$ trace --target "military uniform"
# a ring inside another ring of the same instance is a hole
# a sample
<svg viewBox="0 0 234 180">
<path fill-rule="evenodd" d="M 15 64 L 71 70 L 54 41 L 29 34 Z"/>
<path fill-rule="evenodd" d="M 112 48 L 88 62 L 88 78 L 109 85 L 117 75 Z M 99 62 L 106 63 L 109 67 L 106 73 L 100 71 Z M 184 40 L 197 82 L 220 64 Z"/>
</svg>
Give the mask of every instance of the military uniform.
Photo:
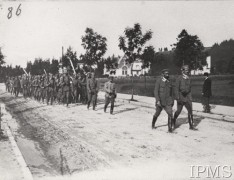
<svg viewBox="0 0 234 180">
<path fill-rule="evenodd" d="M 64 99 L 68 107 L 69 102 L 70 92 L 70 79 L 69 75 L 65 75 L 63 78 L 63 101 Z"/>
<path fill-rule="evenodd" d="M 180 113 L 181 113 L 183 106 L 185 106 L 188 112 L 188 117 L 190 129 L 193 129 L 193 121 L 192 104 L 191 86 L 191 82 L 190 77 L 184 74 L 177 77 L 179 78 L 176 79 L 175 94 L 175 98 L 177 101 L 177 110 L 174 115 L 173 122 L 173 123 L 175 127 L 176 120 Z"/>
<path fill-rule="evenodd" d="M 174 103 L 172 85 L 171 81 L 169 81 L 169 80 L 162 77 L 156 80 L 156 81 L 154 93 L 156 101 L 156 111 L 153 117 L 152 126 L 153 129 L 154 127 L 158 117 L 163 109 L 165 110 L 168 115 L 168 129 L 171 133 L 172 129 L 172 118 L 173 116 L 172 107 Z"/>
<path fill-rule="evenodd" d="M 97 100 L 97 94 L 99 89 L 98 87 L 98 83 L 96 79 L 95 78 L 91 78 L 87 80 L 87 86 L 88 100 L 88 104 L 87 108 L 89 108 L 91 101 L 93 104 L 93 109 L 94 111 L 96 106 Z"/>
<path fill-rule="evenodd" d="M 54 96 L 55 84 L 55 80 L 52 76 L 48 78 L 47 80 L 46 89 L 46 93 L 47 105 L 49 104 L 49 100 L 51 105 L 53 104 Z"/>
<path fill-rule="evenodd" d="M 111 103 L 111 107 L 110 112 L 112 115 L 114 108 L 114 104 L 116 96 L 116 92 L 115 83 L 114 83 L 110 81 L 109 81 L 104 84 L 105 98 L 104 112 L 106 112 L 106 108 L 108 107 L 109 103 Z"/>
<path fill-rule="evenodd" d="M 72 85 L 72 89 L 74 97 L 74 99 L 75 103 L 77 103 L 79 98 L 80 92 L 80 82 L 78 78 L 79 77 L 75 77 L 73 80 Z"/>
<path fill-rule="evenodd" d="M 208 112 L 209 114 L 210 110 L 210 106 L 209 104 L 210 100 L 211 95 L 212 97 L 211 85 L 212 83 L 210 78 L 208 77 L 207 77 L 204 82 L 202 91 L 203 99 L 203 104 L 204 112 Z"/>
<path fill-rule="evenodd" d="M 15 77 L 13 87 L 14 85 L 14 93 L 17 98 L 18 96 L 20 89 L 20 85 L 21 87 L 20 81 L 18 77 Z"/>
</svg>

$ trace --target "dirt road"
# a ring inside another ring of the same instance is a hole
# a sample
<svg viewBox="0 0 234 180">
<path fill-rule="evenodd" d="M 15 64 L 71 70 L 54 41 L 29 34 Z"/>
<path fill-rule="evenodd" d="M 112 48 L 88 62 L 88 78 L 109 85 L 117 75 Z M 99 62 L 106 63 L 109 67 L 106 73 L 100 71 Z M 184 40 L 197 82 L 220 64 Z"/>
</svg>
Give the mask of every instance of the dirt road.
<svg viewBox="0 0 234 180">
<path fill-rule="evenodd" d="M 16 98 L 4 91 L 4 87 L 0 85 L 0 101 L 5 104 L 7 109 L 13 117 L 9 122 L 10 127 L 15 135 L 19 147 L 35 179 L 63 179 L 64 177 L 86 179 L 183 179 L 189 179 L 191 176 L 191 165 L 207 165 L 214 167 L 217 165 L 226 165 L 234 167 L 234 123 L 224 122 L 205 118 L 195 117 L 196 131 L 190 131 L 185 113 L 181 115 L 178 120 L 178 128 L 171 134 L 167 132 L 167 117 L 164 111 L 156 123 L 157 129 L 151 130 L 151 121 L 154 110 L 146 107 L 142 107 L 119 101 L 116 102 L 116 107 L 113 115 L 103 112 L 103 97 L 99 97 L 97 111 L 87 110 L 86 106 L 79 104 L 73 104 L 68 107 L 61 105 L 48 106 L 30 99 L 25 99 L 21 97 Z"/>
</svg>

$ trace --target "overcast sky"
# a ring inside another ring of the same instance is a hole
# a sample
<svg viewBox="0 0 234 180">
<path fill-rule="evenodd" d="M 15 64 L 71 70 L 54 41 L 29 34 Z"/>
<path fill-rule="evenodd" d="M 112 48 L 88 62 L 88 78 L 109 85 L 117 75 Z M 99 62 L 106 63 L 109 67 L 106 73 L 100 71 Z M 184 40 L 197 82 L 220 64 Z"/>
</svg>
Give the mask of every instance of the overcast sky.
<svg viewBox="0 0 234 180">
<path fill-rule="evenodd" d="M 176 42 L 176 38 L 182 29 L 186 29 L 190 35 L 197 35 L 206 47 L 212 46 L 216 42 L 220 43 L 224 40 L 234 38 L 234 2 L 230 1 L 194 1 L 190 2 L 186 1 L 117 1 L 71 1 L 67 2 L 63 1 L 42 1 L 36 2 L 32 1 L 28 2 L 23 1 L 17 2 L 12 2 L 6 1 L 1 3 L 0 12 L 0 46 L 5 57 L 7 64 L 26 66 L 26 62 L 30 60 L 33 61 L 36 57 L 49 58 L 60 58 L 62 53 L 62 45 L 66 49 L 69 45 L 77 52 L 78 56 L 84 52 L 81 42 L 81 37 L 87 27 L 93 28 L 96 32 L 107 38 L 108 49 L 105 55 L 106 57 L 113 54 L 118 55 L 123 55 L 118 46 L 118 39 L 126 27 L 133 27 L 134 23 L 140 23 L 144 32 L 150 29 L 153 31 L 153 37 L 148 44 L 153 45 L 157 51 L 162 47 L 168 47 L 170 50 L 170 45 Z M 8 19 L 7 16 L 9 7 L 13 7 L 13 13 L 12 18 Z M 15 11 L 21 2 L 21 12 L 20 16 L 16 16 Z"/>
</svg>

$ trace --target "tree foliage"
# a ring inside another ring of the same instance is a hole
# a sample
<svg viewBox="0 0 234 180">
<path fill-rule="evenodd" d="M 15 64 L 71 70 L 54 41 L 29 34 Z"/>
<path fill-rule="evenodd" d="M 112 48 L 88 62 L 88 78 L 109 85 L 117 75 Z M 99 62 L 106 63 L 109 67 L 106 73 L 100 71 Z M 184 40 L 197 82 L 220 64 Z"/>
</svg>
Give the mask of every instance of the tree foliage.
<svg viewBox="0 0 234 180">
<path fill-rule="evenodd" d="M 144 34 L 142 33 L 142 29 L 139 23 L 135 23 L 133 28 L 131 28 L 127 27 L 124 31 L 124 35 L 119 37 L 119 48 L 123 51 L 127 58 L 126 61 L 127 63 L 132 64 L 137 58 L 141 58 L 143 53 L 145 49 L 145 45 L 147 41 L 149 41 L 152 37 L 152 31 L 150 30 L 146 31 L 146 33 Z"/>
<path fill-rule="evenodd" d="M 78 61 L 77 57 L 77 53 L 74 51 L 73 50 L 70 45 L 69 47 L 64 55 L 63 54 L 62 63 L 63 67 L 65 67 L 72 71 L 73 71 L 72 68 L 70 61 L 71 60 L 75 69 L 76 65 L 77 66 Z"/>
<path fill-rule="evenodd" d="M 215 68 L 216 73 L 230 73 L 233 71 L 232 66 L 232 62 L 234 58 L 234 40 L 232 39 L 228 40 L 226 40 L 222 42 L 219 44 L 215 43 L 212 47 L 210 51 L 210 53 L 212 61 L 212 66 L 216 67 Z"/>
<path fill-rule="evenodd" d="M 100 63 L 103 59 L 102 58 L 106 52 L 107 48 L 107 44 L 106 43 L 107 39 L 90 28 L 86 28 L 84 37 L 83 35 L 82 38 L 82 44 L 81 44 L 84 48 L 85 49 L 85 53 L 79 57 L 85 62 L 85 64 L 92 66 L 93 65 L 100 65 Z"/>
<path fill-rule="evenodd" d="M 175 64 L 180 67 L 181 66 L 184 64 L 185 64 L 189 65 L 191 69 L 198 69 L 207 64 L 206 61 L 206 55 L 203 53 L 204 47 L 202 43 L 199 39 L 198 36 L 194 35 L 194 36 L 187 33 L 188 32 L 184 29 L 178 36 L 177 41 L 178 42 L 174 44 L 175 51 Z"/>
<path fill-rule="evenodd" d="M 1 51 L 1 46 L 0 48 L 0 68 L 4 63 L 5 65 L 4 56 Z"/>
<path fill-rule="evenodd" d="M 142 69 L 143 68 L 148 68 L 151 64 L 152 63 L 155 56 L 155 51 L 153 46 L 149 46 L 145 48 L 141 57 L 141 58 L 143 61 Z"/>
<path fill-rule="evenodd" d="M 104 59 L 104 63 L 106 68 L 108 71 L 112 69 L 117 69 L 118 67 L 118 62 L 120 57 L 118 57 L 113 54 L 114 55 L 107 57 L 108 58 Z"/>
</svg>

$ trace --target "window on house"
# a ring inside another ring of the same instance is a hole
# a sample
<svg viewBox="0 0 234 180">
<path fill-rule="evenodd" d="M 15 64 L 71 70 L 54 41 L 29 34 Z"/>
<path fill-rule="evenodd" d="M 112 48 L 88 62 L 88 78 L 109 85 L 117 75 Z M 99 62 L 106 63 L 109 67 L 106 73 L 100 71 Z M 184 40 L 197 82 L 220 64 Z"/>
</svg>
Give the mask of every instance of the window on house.
<svg viewBox="0 0 234 180">
<path fill-rule="evenodd" d="M 127 67 L 125 65 L 122 69 L 122 75 L 127 75 Z"/>
</svg>

